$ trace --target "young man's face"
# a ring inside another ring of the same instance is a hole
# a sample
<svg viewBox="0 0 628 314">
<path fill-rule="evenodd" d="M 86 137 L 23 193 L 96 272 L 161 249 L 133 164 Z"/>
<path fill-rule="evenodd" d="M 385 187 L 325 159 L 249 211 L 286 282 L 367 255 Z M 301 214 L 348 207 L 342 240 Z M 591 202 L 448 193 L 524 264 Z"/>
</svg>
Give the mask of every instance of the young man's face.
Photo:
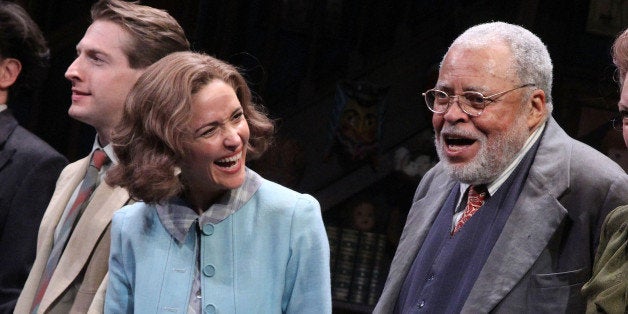
<svg viewBox="0 0 628 314">
<path fill-rule="evenodd" d="M 144 69 L 132 69 L 123 48 L 127 46 L 130 42 L 129 34 L 114 22 L 97 20 L 90 26 L 77 46 L 77 57 L 67 70 L 65 76 L 72 84 L 72 92 L 71 105 L 68 112 L 71 117 L 94 127 L 98 133 L 102 145 L 108 144 L 111 132 L 120 119 L 122 114 L 124 101 L 128 93 Z"/>
</svg>

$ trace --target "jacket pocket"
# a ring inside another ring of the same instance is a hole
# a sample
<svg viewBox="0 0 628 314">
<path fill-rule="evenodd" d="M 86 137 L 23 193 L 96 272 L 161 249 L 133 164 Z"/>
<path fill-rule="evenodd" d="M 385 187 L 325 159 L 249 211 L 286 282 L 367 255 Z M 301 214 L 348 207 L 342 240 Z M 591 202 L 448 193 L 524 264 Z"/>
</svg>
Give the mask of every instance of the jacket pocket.
<svg viewBox="0 0 628 314">
<path fill-rule="evenodd" d="M 588 278 L 588 272 L 586 268 L 582 268 L 576 270 L 558 273 L 540 274 L 533 275 L 530 282 L 530 287 L 528 295 L 528 311 L 531 313 L 569 313 L 582 312 L 586 306 L 584 300 L 579 291 Z"/>
</svg>

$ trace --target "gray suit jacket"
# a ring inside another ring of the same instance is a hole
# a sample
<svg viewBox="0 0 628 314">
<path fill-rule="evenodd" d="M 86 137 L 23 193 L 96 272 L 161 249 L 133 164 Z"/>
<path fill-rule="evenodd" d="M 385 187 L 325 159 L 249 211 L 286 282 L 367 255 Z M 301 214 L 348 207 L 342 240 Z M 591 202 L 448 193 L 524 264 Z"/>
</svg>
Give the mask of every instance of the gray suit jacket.
<svg viewBox="0 0 628 314">
<path fill-rule="evenodd" d="M 579 291 L 581 286 L 590 277 L 595 250 L 599 237 L 600 228 L 606 214 L 619 205 L 628 203 L 628 177 L 621 167 L 597 151 L 571 138 L 550 118 L 525 184 L 513 210 L 478 277 L 462 309 L 462 313 L 559 313 L 584 311 L 584 300 Z M 400 289 L 413 262 L 437 214 L 455 182 L 439 163 L 425 175 L 418 187 L 383 292 L 373 313 L 391 313 L 395 306 Z"/>
<path fill-rule="evenodd" d="M 70 237 L 39 307 L 38 313 L 102 313 L 104 306 L 104 300 L 110 243 L 110 223 L 114 212 L 130 201 L 129 193 L 124 189 L 119 187 L 113 188 L 102 182 L 96 189 Z M 54 233 L 64 210 L 73 192 L 81 181 L 89 165 L 90 155 L 67 166 L 59 177 L 55 191 L 42 220 L 38 235 L 36 259 L 17 304 L 15 313 L 29 313 L 37 289 L 53 244 Z"/>
</svg>

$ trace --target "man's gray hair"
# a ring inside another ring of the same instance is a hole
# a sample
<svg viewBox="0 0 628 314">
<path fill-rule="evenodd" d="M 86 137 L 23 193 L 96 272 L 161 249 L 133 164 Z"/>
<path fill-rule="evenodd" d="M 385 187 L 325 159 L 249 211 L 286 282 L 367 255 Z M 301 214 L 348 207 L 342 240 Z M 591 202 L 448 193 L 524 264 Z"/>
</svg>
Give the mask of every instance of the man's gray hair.
<svg viewBox="0 0 628 314">
<path fill-rule="evenodd" d="M 455 46 L 459 46 L 471 48 L 480 48 L 487 47 L 496 43 L 505 43 L 511 50 L 513 57 L 513 69 L 522 84 L 534 83 L 538 89 L 544 90 L 546 97 L 546 105 L 549 115 L 552 111 L 552 98 L 551 94 L 552 86 L 552 76 L 553 65 L 547 48 L 537 36 L 528 30 L 520 26 L 501 22 L 492 22 L 474 26 L 468 29 L 454 40 L 448 51 Z"/>
</svg>

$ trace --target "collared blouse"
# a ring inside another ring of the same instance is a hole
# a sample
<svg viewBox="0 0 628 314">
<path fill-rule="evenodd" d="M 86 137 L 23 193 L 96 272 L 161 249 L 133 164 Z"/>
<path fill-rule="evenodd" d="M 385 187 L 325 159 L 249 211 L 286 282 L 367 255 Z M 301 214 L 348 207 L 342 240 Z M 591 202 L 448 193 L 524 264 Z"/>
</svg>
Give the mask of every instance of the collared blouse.
<svg viewBox="0 0 628 314">
<path fill-rule="evenodd" d="M 116 213 L 112 222 L 112 238 L 109 277 L 105 307 L 105 313 L 186 313 L 200 310 L 204 313 L 331 313 L 331 302 L 328 243 L 318 202 L 311 196 L 298 193 L 262 178 L 248 168 L 245 183 L 239 188 L 231 191 L 199 217 L 178 198 L 161 207 L 140 202 L 125 207 Z M 199 302 L 195 304 L 195 295 Z"/>
</svg>

